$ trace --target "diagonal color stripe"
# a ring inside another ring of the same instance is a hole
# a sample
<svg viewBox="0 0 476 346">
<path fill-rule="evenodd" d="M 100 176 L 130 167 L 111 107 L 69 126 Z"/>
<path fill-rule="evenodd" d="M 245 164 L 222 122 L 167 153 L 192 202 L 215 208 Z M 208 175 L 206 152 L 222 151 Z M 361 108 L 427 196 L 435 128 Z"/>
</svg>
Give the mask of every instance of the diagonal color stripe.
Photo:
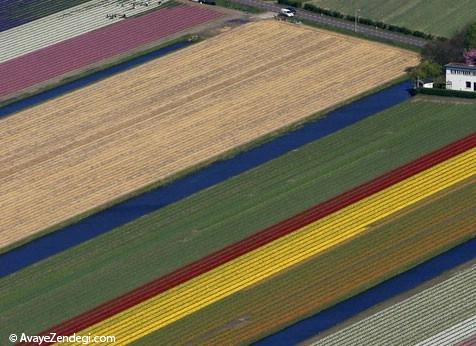
<svg viewBox="0 0 476 346">
<path fill-rule="evenodd" d="M 259 249 L 246 254 L 184 284 L 118 314 L 82 332 L 82 334 L 113 335 L 122 343 L 130 343 L 149 333 L 176 321 L 219 300 L 259 282 L 275 274 L 362 233 L 373 223 L 476 174 L 476 149 L 473 149 L 405 180 L 314 223 L 303 228 L 298 232 L 286 236 Z"/>
<path fill-rule="evenodd" d="M 169 289 L 173 288 L 190 279 L 215 268 L 224 263 L 298 229 L 313 221 L 326 216 L 342 208 L 383 189 L 410 176 L 444 161 L 449 158 L 476 146 L 476 133 L 451 144 L 369 182 L 314 207 L 292 218 L 275 225 L 209 256 L 182 268 L 115 299 L 105 303 L 92 310 L 78 316 L 44 332 L 44 334 L 54 332 L 60 335 L 69 335 L 86 328 Z"/>
</svg>

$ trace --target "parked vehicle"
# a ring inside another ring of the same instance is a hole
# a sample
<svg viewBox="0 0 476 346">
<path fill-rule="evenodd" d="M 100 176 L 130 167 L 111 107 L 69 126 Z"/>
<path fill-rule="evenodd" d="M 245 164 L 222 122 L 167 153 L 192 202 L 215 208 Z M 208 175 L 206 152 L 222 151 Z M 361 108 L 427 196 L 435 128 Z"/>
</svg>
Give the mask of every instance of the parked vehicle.
<svg viewBox="0 0 476 346">
<path fill-rule="evenodd" d="M 200 0 L 199 3 L 202 4 L 212 5 L 216 5 L 216 2 L 212 0 Z"/>
<path fill-rule="evenodd" d="M 287 17 L 293 17 L 295 16 L 295 12 L 294 12 L 287 8 L 282 8 L 280 11 L 280 15 Z"/>
</svg>

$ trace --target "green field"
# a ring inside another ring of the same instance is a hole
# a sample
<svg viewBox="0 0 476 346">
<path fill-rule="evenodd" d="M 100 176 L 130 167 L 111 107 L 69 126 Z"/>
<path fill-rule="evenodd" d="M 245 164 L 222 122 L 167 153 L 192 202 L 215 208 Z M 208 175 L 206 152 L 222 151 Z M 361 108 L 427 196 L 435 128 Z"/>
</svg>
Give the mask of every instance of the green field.
<svg viewBox="0 0 476 346">
<path fill-rule="evenodd" d="M 377 284 L 387 278 L 396 275 L 450 247 L 474 236 L 473 226 L 476 222 L 476 215 L 472 209 L 471 199 L 476 193 L 476 185 L 468 187 L 460 186 L 458 190 L 443 194 L 439 194 L 440 198 L 428 203 L 420 203 L 417 208 L 408 208 L 407 213 L 396 217 L 391 217 L 374 226 L 361 236 L 350 241 L 272 278 L 217 302 L 161 329 L 137 341 L 134 345 L 222 345 L 226 344 L 233 345 L 248 343 L 294 322 L 301 317 L 315 313 L 344 299 Z"/>
<path fill-rule="evenodd" d="M 235 177 L 133 222 L 0 280 L 0 341 L 13 330 L 35 333 L 90 309 L 99 304 L 248 236 L 265 227 L 273 224 L 414 159 L 476 131 L 475 113 L 476 104 L 458 105 L 418 101 L 407 102 L 292 152 L 248 172 Z"/>
<path fill-rule="evenodd" d="M 346 14 L 354 15 L 356 9 L 360 9 L 359 16 L 381 21 L 390 24 L 406 27 L 411 29 L 446 37 L 450 37 L 466 25 L 476 21 L 476 1 L 472 0 L 351 0 L 313 0 L 309 2 L 321 7 L 336 10 Z"/>
</svg>

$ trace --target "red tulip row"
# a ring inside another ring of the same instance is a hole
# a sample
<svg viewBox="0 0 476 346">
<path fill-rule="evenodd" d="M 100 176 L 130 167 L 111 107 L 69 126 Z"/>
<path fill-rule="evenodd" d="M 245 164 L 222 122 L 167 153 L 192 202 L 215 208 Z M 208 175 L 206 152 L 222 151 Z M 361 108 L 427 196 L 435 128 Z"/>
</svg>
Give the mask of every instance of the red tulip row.
<svg viewBox="0 0 476 346">
<path fill-rule="evenodd" d="M 54 332 L 60 335 L 71 335 L 144 301 L 156 295 L 181 284 L 195 277 L 283 236 L 299 229 L 308 224 L 326 216 L 382 190 L 407 178 L 432 167 L 450 158 L 460 154 L 476 146 L 476 133 L 464 138 L 379 177 L 371 181 L 317 205 L 291 218 L 263 230 L 258 233 L 171 273 L 155 280 L 124 295 L 103 304 L 89 311 L 52 328 L 43 334 Z"/>
</svg>

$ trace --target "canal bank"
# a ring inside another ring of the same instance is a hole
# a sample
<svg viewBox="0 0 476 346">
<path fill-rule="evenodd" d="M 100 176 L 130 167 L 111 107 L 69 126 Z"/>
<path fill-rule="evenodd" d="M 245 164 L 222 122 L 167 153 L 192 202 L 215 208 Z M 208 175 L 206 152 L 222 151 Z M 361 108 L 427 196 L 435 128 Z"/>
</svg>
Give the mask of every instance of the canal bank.
<svg viewBox="0 0 476 346">
<path fill-rule="evenodd" d="M 270 141 L 228 159 L 216 162 L 169 184 L 146 192 L 116 205 L 87 217 L 78 222 L 13 249 L 0 255 L 0 277 L 6 276 L 41 260 L 63 251 L 154 211 L 176 202 L 194 193 L 207 188 L 262 164 L 306 144 L 324 137 L 404 101 L 410 97 L 407 90 L 410 86 L 408 82 L 403 82 L 349 104 L 329 113 L 324 117 L 305 124 L 299 128 L 281 135 Z M 27 103 L 32 101 L 23 100 Z"/>
</svg>

